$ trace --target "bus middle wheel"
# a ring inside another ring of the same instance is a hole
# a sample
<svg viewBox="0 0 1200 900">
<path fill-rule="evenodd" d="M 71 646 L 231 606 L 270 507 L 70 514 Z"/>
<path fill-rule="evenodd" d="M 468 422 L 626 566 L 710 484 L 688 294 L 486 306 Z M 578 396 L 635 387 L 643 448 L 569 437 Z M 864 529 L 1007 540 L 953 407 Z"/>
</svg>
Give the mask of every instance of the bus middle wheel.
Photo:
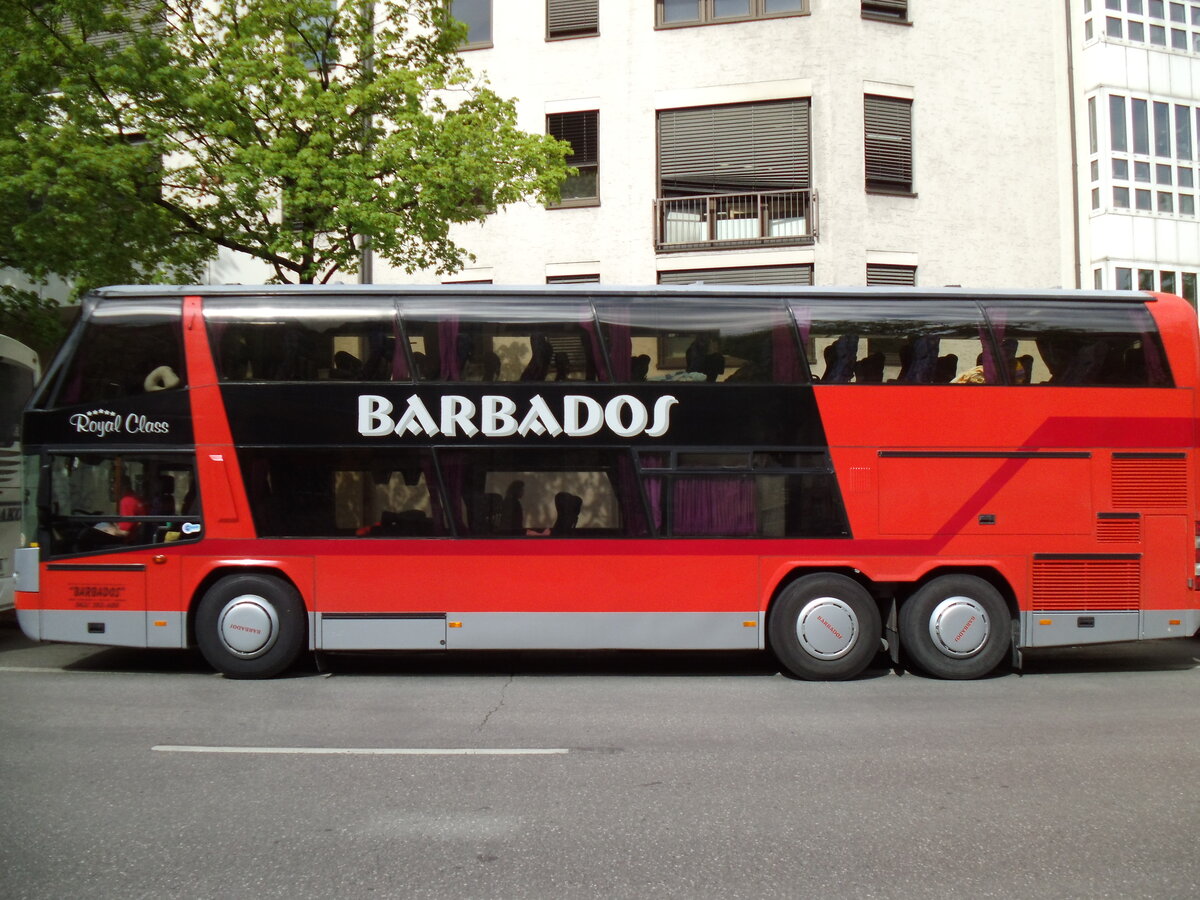
<svg viewBox="0 0 1200 900">
<path fill-rule="evenodd" d="M 802 577 L 785 588 L 773 603 L 768 618 L 768 639 L 775 656 L 788 674 L 808 680 L 845 680 L 860 674 L 881 648 L 882 624 L 878 606 L 865 588 L 849 577 L 832 573 L 819 573 Z"/>
<path fill-rule="evenodd" d="M 899 628 L 902 648 L 921 671 L 936 677 L 961 680 L 983 677 L 995 669 L 1008 649 L 1011 637 L 1011 616 L 1004 600 L 995 587 L 979 577 L 968 575 L 944 575 L 934 579 L 916 591 L 900 609 Z"/>
<path fill-rule="evenodd" d="M 269 575 L 246 574 L 226 576 L 211 586 L 199 602 L 195 623 L 196 642 L 203 656 L 214 669 L 231 678 L 270 678 L 282 672 L 295 662 L 302 650 L 306 633 L 304 604 L 295 589 L 287 582 Z"/>
</svg>

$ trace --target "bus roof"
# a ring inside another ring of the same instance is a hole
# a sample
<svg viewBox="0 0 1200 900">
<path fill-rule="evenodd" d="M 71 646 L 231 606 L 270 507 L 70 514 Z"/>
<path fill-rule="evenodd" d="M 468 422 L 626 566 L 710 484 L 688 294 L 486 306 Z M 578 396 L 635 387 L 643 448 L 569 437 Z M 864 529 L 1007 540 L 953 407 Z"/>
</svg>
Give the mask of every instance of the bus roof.
<svg viewBox="0 0 1200 900">
<path fill-rule="evenodd" d="M 618 286 L 587 283 L 536 285 L 502 285 L 471 283 L 430 285 L 351 284 L 307 285 L 143 285 L 110 286 L 94 290 L 89 296 L 106 299 L 128 299 L 194 296 L 213 297 L 270 297 L 305 296 L 346 297 L 455 295 L 534 296 L 549 298 L 566 294 L 613 297 L 660 296 L 668 295 L 744 297 L 815 297 L 851 300 L 876 298 L 882 295 L 915 299 L 946 300 L 952 299 L 1055 300 L 1070 302 L 1108 302 L 1143 303 L 1156 301 L 1157 294 L 1139 291 L 1053 289 L 1032 290 L 1016 289 L 980 289 L 956 287 L 927 288 L 903 286 L 857 286 L 737 285 L 697 283 L 684 285 Z"/>
</svg>

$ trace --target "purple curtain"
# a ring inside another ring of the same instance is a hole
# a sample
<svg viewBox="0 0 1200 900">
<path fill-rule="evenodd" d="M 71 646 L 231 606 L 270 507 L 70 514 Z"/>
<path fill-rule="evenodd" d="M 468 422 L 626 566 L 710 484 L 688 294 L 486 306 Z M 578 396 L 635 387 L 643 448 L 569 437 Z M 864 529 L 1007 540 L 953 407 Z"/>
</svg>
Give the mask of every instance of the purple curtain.
<svg viewBox="0 0 1200 900">
<path fill-rule="evenodd" d="M 757 516 L 755 506 L 754 483 L 752 478 L 720 478 L 695 477 L 675 479 L 673 504 L 674 520 L 673 530 L 676 535 L 752 535 L 756 533 Z"/>
<path fill-rule="evenodd" d="M 606 310 L 607 317 L 605 335 L 612 369 L 610 381 L 620 383 L 626 383 L 632 381 L 632 334 L 627 308 Z"/>
<path fill-rule="evenodd" d="M 442 381 L 459 381 L 461 377 L 461 369 L 458 358 L 457 347 L 460 330 L 458 317 L 448 316 L 437 323 L 439 348 L 439 376 Z"/>
<path fill-rule="evenodd" d="M 794 334 L 786 318 L 781 320 L 775 315 L 771 333 L 772 349 L 772 377 L 774 383 L 796 383 L 803 380 L 802 369 L 796 346 Z"/>
<path fill-rule="evenodd" d="M 652 522 L 656 530 L 661 533 L 663 529 L 663 493 L 664 477 L 647 475 L 646 470 L 658 470 L 667 464 L 667 459 L 665 455 L 649 453 L 641 453 L 640 460 L 643 476 Z"/>
<path fill-rule="evenodd" d="M 412 374 L 409 369 L 406 342 L 403 336 L 398 318 L 393 318 L 393 325 L 394 344 L 392 362 L 391 381 L 408 381 L 412 379 Z"/>
<path fill-rule="evenodd" d="M 471 534 L 464 517 L 466 480 L 469 469 L 467 455 L 460 451 L 440 451 L 438 457 L 450 507 L 449 513 L 455 529 L 460 536 Z"/>
<path fill-rule="evenodd" d="M 582 327 L 587 335 L 590 360 L 594 367 L 597 380 L 604 382 L 613 380 L 607 366 L 595 321 L 590 318 L 583 320 Z M 614 368 L 617 364 L 614 359 Z"/>
</svg>

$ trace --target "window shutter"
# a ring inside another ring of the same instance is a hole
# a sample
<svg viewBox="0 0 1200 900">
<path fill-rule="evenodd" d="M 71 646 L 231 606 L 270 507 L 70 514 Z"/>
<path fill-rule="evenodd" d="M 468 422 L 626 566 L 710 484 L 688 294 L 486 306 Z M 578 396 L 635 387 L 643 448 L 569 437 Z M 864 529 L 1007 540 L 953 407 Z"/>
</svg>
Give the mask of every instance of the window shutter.
<svg viewBox="0 0 1200 900">
<path fill-rule="evenodd" d="M 867 95 L 864 97 L 865 119 L 865 151 L 867 188 L 908 192 L 912 190 L 912 167 L 911 100 Z"/>
<path fill-rule="evenodd" d="M 809 100 L 805 98 L 765 103 L 664 110 L 659 113 L 660 175 L 663 195 L 727 193 L 799 189 L 809 187 Z"/>
<path fill-rule="evenodd" d="M 805 265 L 664 271 L 659 273 L 659 284 L 691 284 L 696 283 L 758 285 L 811 285 L 813 281 L 813 266 Z"/>
<path fill-rule="evenodd" d="M 907 19 L 907 0 L 863 0 L 861 6 L 864 13 L 877 15 L 903 21 Z"/>
<path fill-rule="evenodd" d="M 597 110 L 571 113 L 553 114 L 548 117 L 548 132 L 552 137 L 570 143 L 574 153 L 566 159 L 570 166 L 596 165 L 598 158 Z"/>
<path fill-rule="evenodd" d="M 871 285 L 879 285 L 914 286 L 916 282 L 916 267 L 908 266 L 877 264 L 868 264 L 866 271 L 866 284 Z"/>
<path fill-rule="evenodd" d="M 598 0 L 547 0 L 547 37 L 581 36 L 598 33 Z"/>
</svg>

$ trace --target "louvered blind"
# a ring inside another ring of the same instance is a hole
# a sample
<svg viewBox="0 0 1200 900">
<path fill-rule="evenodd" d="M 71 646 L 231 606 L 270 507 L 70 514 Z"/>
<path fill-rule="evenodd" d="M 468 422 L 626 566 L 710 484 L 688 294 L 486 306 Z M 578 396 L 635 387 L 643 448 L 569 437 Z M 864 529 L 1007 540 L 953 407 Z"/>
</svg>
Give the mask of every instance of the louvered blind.
<svg viewBox="0 0 1200 900">
<path fill-rule="evenodd" d="M 548 115 L 547 126 L 549 134 L 555 138 L 570 143 L 574 153 L 568 157 L 568 164 L 576 167 L 596 164 L 598 157 L 598 111 L 584 111 Z"/>
<path fill-rule="evenodd" d="M 810 285 L 814 282 L 812 265 L 796 265 L 792 266 L 777 266 L 667 271 L 659 272 L 659 284 L 691 284 L 695 283 L 763 285 L 769 284 Z"/>
<path fill-rule="evenodd" d="M 878 15 L 903 21 L 907 18 L 907 0 L 863 0 L 861 7 L 863 13 Z"/>
<path fill-rule="evenodd" d="M 876 264 L 868 264 L 866 272 L 866 284 L 871 285 L 916 285 L 916 267 L 907 266 Z"/>
<path fill-rule="evenodd" d="M 911 100 L 897 98 L 866 95 L 864 99 L 866 180 L 867 188 L 910 192 L 912 188 L 912 155 Z"/>
<path fill-rule="evenodd" d="M 801 189 L 810 186 L 809 100 L 805 98 L 763 103 L 664 110 L 659 113 L 660 178 L 663 196 Z"/>
<path fill-rule="evenodd" d="M 578 36 L 598 33 L 598 0 L 547 0 L 547 37 L 559 37 Z"/>
</svg>

